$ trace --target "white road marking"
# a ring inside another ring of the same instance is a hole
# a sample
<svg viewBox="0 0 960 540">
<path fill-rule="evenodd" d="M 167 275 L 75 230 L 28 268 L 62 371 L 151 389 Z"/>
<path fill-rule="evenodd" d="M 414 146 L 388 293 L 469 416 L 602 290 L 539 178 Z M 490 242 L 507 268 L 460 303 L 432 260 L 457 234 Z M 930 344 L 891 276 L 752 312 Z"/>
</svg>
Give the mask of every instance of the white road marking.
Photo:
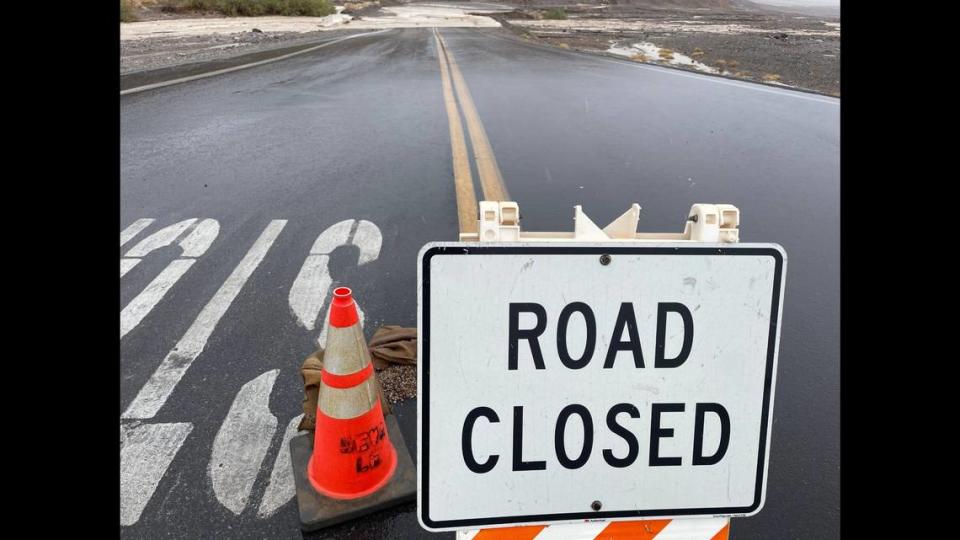
<svg viewBox="0 0 960 540">
<path fill-rule="evenodd" d="M 196 217 L 169 226 L 156 232 L 140 242 L 126 254 L 136 256 L 121 259 L 120 276 L 122 277 L 141 261 L 144 256 L 155 250 L 169 245 L 186 232 L 191 231 L 179 243 L 184 259 L 178 259 L 170 263 L 121 313 L 120 336 L 121 340 L 131 330 L 136 327 L 194 262 L 193 258 L 202 256 L 219 234 L 219 223 L 213 219 L 205 219 L 195 226 Z"/>
<path fill-rule="evenodd" d="M 263 374 L 243 386 L 238 393 L 214 441 L 208 469 L 214 492 L 220 503 L 237 515 L 241 514 L 246 506 L 253 486 L 277 428 L 278 420 L 269 410 L 269 398 L 279 370 L 275 369 Z"/>
<path fill-rule="evenodd" d="M 168 291 L 194 263 L 195 259 L 178 259 L 173 261 L 139 294 L 120 312 L 120 335 L 121 339 L 131 330 L 137 326 L 165 295 Z M 121 259 L 121 277 L 123 273 L 123 261 L 128 260 L 138 261 L 140 259 Z"/>
<path fill-rule="evenodd" d="M 134 427 L 121 427 L 120 472 L 120 526 L 134 525 L 139 519 L 143 510 L 153 495 L 160 480 L 192 429 L 192 423 L 170 423 L 166 424 L 145 424 Z"/>
<path fill-rule="evenodd" d="M 378 258 L 382 245 L 382 235 L 379 229 L 374 223 L 364 220 L 344 220 L 331 226 L 321 233 L 311 248 L 310 252 L 291 288 L 288 298 L 290 307 L 298 324 L 309 330 L 314 330 L 319 324 L 321 331 L 317 342 L 322 347 L 326 346 L 326 322 L 329 316 L 329 305 L 323 319 L 318 320 L 318 316 L 329 301 L 330 288 L 333 282 L 328 270 L 329 254 L 340 246 L 355 245 L 360 251 L 357 265 L 364 265 Z M 358 313 L 362 325 L 364 319 L 364 314 L 358 305 Z M 354 222 L 356 227 L 351 237 L 351 232 L 354 228 Z"/>
<path fill-rule="evenodd" d="M 121 278 L 140 262 L 143 259 L 136 258 L 132 258 L 128 259 L 124 258 L 120 258 L 120 276 Z"/>
<path fill-rule="evenodd" d="M 286 224 L 287 220 L 273 220 L 267 227 L 238 265 L 204 308 L 182 338 L 166 357 L 123 414 L 122 418 L 152 418 L 163 405 L 193 361 L 199 356 L 217 325 L 247 280 L 260 263 Z"/>
<path fill-rule="evenodd" d="M 349 239 L 349 234 L 355 220 L 344 220 L 329 227 L 320 234 L 310 250 L 310 254 L 330 254 L 335 248 L 346 244 Z"/>
<path fill-rule="evenodd" d="M 297 433 L 297 427 L 303 416 L 302 414 L 293 418 L 289 423 L 286 429 L 274 463 L 270 479 L 260 504 L 257 514 L 259 518 L 266 518 L 275 513 L 278 509 L 295 496 L 295 488 L 289 448 L 289 442 Z"/>
<path fill-rule="evenodd" d="M 183 250 L 182 257 L 199 257 L 205 253 L 218 235 L 220 227 L 218 221 L 214 219 L 203 219 L 196 227 L 186 238 L 179 243 L 180 246 Z"/>
<path fill-rule="evenodd" d="M 382 235 L 379 229 L 374 223 L 364 220 L 360 220 L 351 242 L 358 247 L 360 251 L 358 265 L 364 265 L 378 258 L 382 245 Z"/>
<path fill-rule="evenodd" d="M 288 299 L 290 307 L 298 324 L 308 330 L 314 330 L 317 316 L 326 301 L 327 292 L 332 282 L 328 269 L 329 255 L 309 255 L 290 289 Z"/>
<path fill-rule="evenodd" d="M 196 222 L 198 218 L 192 218 L 174 224 L 155 232 L 138 243 L 123 256 L 128 257 L 143 257 L 155 250 L 172 244 L 175 240 Z"/>
<path fill-rule="evenodd" d="M 288 301 L 295 318 L 299 324 L 308 330 L 313 330 L 316 323 L 317 316 L 327 299 L 327 292 L 332 282 L 328 268 L 329 256 L 337 247 L 347 244 L 354 220 L 343 220 L 329 227 L 321 233 L 315 241 L 306 260 L 292 286 L 288 296 Z"/>
<path fill-rule="evenodd" d="M 713 536 L 729 523 L 727 518 L 686 518 L 684 519 L 673 519 L 656 536 L 656 540 L 687 540 L 691 538 L 709 538 Z"/>
<path fill-rule="evenodd" d="M 135 221 L 120 233 L 120 248 L 152 223 L 155 220 L 151 218 L 143 218 Z"/>
</svg>

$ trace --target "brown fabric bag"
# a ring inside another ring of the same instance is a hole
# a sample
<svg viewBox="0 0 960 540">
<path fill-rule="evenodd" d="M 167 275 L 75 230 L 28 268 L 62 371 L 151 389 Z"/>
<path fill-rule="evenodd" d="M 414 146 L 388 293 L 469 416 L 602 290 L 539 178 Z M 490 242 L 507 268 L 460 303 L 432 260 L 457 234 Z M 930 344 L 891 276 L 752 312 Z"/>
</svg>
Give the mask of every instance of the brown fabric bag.
<svg viewBox="0 0 960 540">
<path fill-rule="evenodd" d="M 406 328 L 394 325 L 384 325 L 377 330 L 370 341 L 369 348 L 375 369 L 380 370 L 386 368 L 389 364 L 410 365 L 415 365 L 417 360 L 417 328 Z"/>
<path fill-rule="evenodd" d="M 304 360 L 301 370 L 304 386 L 303 410 L 304 414 L 297 429 L 313 431 L 315 427 L 316 415 L 318 401 L 319 387 L 321 379 L 321 372 L 323 365 L 323 349 L 318 349 Z"/>
<path fill-rule="evenodd" d="M 368 345 L 375 370 L 381 370 L 391 364 L 416 365 L 417 352 L 416 337 L 416 328 L 404 328 L 392 325 L 380 327 L 376 332 Z M 297 429 L 314 431 L 324 351 L 319 349 L 304 360 L 301 370 L 304 386 L 303 410 L 304 415 Z M 391 414 L 390 402 L 385 399 L 378 379 L 377 381 L 378 394 L 385 414 Z"/>
</svg>

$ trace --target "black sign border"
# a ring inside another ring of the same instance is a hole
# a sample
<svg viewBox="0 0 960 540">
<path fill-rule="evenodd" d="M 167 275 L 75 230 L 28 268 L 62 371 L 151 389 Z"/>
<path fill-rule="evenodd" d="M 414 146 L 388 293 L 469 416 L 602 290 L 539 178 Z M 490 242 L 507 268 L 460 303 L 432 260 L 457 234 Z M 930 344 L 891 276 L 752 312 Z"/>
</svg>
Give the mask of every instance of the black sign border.
<svg viewBox="0 0 960 540">
<path fill-rule="evenodd" d="M 594 521 L 615 518 L 638 518 L 656 516 L 726 516 L 750 514 L 758 510 L 763 502 L 768 428 L 774 362 L 776 358 L 784 259 L 781 251 L 772 247 L 661 247 L 637 246 L 510 246 L 450 245 L 432 247 L 423 253 L 421 263 L 421 324 L 420 333 L 422 393 L 418 398 L 421 412 L 420 463 L 421 496 L 418 511 L 422 523 L 433 529 L 466 529 L 494 525 L 586 520 Z M 471 255 L 475 254 L 492 255 L 542 254 L 615 255 L 619 254 L 642 255 L 716 255 L 769 256 L 774 258 L 775 266 L 763 401 L 755 494 L 752 504 L 746 507 L 731 507 L 579 512 L 555 514 L 543 514 L 435 521 L 429 518 L 429 480 L 430 356 L 430 263 L 433 257 L 440 255 Z"/>
</svg>

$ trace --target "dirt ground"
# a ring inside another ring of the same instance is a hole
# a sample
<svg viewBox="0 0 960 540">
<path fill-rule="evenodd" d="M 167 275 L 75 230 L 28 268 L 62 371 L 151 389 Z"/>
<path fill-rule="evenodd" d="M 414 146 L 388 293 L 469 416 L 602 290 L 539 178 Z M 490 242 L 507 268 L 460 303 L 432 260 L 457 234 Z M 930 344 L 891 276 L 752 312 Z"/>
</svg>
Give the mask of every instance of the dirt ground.
<svg viewBox="0 0 960 540">
<path fill-rule="evenodd" d="M 337 6 L 338 13 L 324 17 L 227 17 L 206 13 L 171 13 L 162 11 L 157 4 L 143 4 L 137 12 L 138 22 L 120 24 L 121 49 L 120 66 L 121 75 L 187 64 L 226 59 L 251 53 L 294 46 L 348 34 L 388 28 L 433 27 L 499 27 L 501 23 L 481 14 L 470 14 L 462 7 L 428 3 L 401 3 L 396 0 L 359 1 Z M 486 6 L 476 5 L 470 7 L 484 13 Z"/>
<path fill-rule="evenodd" d="M 508 28 L 530 40 L 564 48 L 626 56 L 638 61 L 719 74 L 752 81 L 796 87 L 835 96 L 840 96 L 840 19 L 763 11 L 697 9 L 693 10 L 658 10 L 622 5 L 595 6 L 573 5 L 565 7 L 567 20 L 548 20 L 542 18 L 547 6 L 523 7 L 509 13 L 491 15 Z"/>
<path fill-rule="evenodd" d="M 558 0 L 510 0 L 495 4 L 471 3 L 447 4 L 391 0 L 365 1 L 338 6 L 338 13 L 325 17 L 282 17 L 226 18 L 210 13 L 167 13 L 146 1 L 137 12 L 140 22 L 121 24 L 121 74 L 220 59 L 312 42 L 331 37 L 382 28 L 447 26 L 488 27 L 500 26 L 533 42 L 569 49 L 621 56 L 637 61 L 819 92 L 835 96 L 840 96 L 840 19 L 751 8 L 653 8 L 644 5 L 616 4 L 571 4 Z M 544 19 L 548 9 L 564 9 L 566 20 Z M 675 0 L 683 5 L 700 6 L 696 0 Z"/>
<path fill-rule="evenodd" d="M 260 32 L 246 31 L 227 34 L 213 34 L 179 37 L 158 37 L 121 41 L 120 75 L 184 64 L 224 59 L 251 53 L 315 42 L 321 39 L 357 33 L 358 30 L 342 29 L 340 30 L 304 32 Z"/>
</svg>

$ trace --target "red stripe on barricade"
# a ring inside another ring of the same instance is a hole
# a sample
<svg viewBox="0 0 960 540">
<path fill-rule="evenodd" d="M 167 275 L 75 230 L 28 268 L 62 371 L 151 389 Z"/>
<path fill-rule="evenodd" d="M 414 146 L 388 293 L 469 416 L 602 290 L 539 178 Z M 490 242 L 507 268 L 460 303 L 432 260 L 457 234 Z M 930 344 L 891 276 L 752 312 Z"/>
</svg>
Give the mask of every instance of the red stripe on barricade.
<svg viewBox="0 0 960 540">
<path fill-rule="evenodd" d="M 669 518 L 664 520 L 655 520 L 612 522 L 595 538 L 605 540 L 621 540 L 626 539 L 647 540 L 652 539 L 672 521 Z"/>
<path fill-rule="evenodd" d="M 729 521 L 726 525 L 711 538 L 711 540 L 729 540 Z"/>
<path fill-rule="evenodd" d="M 480 530 L 473 540 L 530 540 L 536 537 L 546 526 L 521 526 L 519 527 L 512 527 Z"/>
</svg>

